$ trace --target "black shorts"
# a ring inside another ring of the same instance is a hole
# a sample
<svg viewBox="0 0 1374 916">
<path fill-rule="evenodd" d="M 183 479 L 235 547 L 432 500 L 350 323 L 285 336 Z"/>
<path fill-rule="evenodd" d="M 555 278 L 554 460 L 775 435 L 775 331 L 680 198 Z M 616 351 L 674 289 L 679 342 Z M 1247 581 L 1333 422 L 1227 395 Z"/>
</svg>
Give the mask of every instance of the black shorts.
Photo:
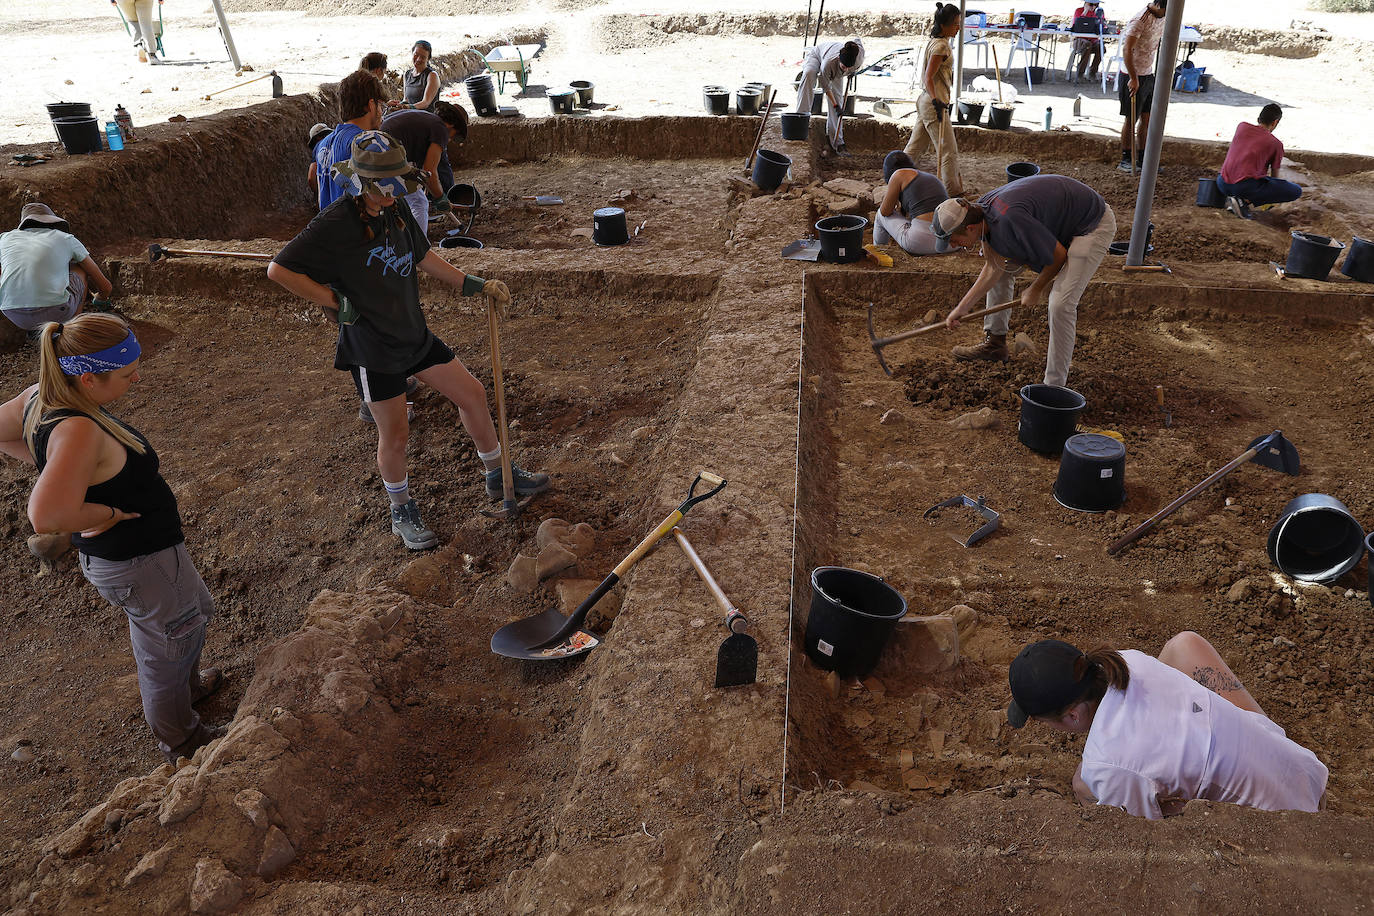
<svg viewBox="0 0 1374 916">
<path fill-rule="evenodd" d="M 1152 103 L 1155 81 L 1155 74 L 1138 76 L 1138 90 L 1136 96 L 1136 116 L 1144 115 L 1148 116 Z M 1123 68 L 1117 80 L 1121 116 L 1130 117 L 1132 110 L 1129 83 L 1129 76 Z"/>
<path fill-rule="evenodd" d="M 407 377 L 417 374 L 431 367 L 448 363 L 455 358 L 454 353 L 436 336 L 429 350 L 418 363 L 402 373 L 383 373 L 356 366 L 350 367 L 350 372 L 362 401 L 375 403 L 392 399 L 405 393 Z"/>
</svg>

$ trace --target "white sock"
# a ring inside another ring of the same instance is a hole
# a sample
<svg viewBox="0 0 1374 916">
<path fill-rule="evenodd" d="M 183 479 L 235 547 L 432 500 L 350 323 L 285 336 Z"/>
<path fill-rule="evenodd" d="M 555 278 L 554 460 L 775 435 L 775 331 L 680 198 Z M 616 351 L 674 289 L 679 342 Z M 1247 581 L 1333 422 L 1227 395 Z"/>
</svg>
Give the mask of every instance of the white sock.
<svg viewBox="0 0 1374 916">
<path fill-rule="evenodd" d="M 391 503 L 394 506 L 402 506 L 410 501 L 410 496 L 408 490 L 408 475 L 398 483 L 394 483 L 383 480 L 384 486 Z"/>
<path fill-rule="evenodd" d="M 487 470 L 498 469 L 501 465 L 501 458 L 502 452 L 499 443 L 493 451 L 485 453 L 479 450 L 477 451 L 477 455 L 482 462 Z"/>
</svg>

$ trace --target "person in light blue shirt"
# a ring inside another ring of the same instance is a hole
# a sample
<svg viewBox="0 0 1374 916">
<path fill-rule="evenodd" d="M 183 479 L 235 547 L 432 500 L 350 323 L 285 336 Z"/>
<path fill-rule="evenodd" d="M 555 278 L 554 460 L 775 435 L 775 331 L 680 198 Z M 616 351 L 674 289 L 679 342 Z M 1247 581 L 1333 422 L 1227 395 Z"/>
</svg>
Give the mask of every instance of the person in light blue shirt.
<svg viewBox="0 0 1374 916">
<path fill-rule="evenodd" d="M 319 209 L 323 211 L 336 200 L 346 195 L 341 187 L 328 178 L 335 164 L 347 162 L 351 156 L 352 142 L 364 131 L 379 130 L 386 111 L 387 93 L 381 82 L 369 71 L 360 69 L 348 75 L 339 84 L 339 123 L 328 136 L 315 147 L 315 157 Z"/>
<path fill-rule="evenodd" d="M 0 235 L 0 310 L 14 324 L 27 331 L 33 331 L 49 321 L 65 322 L 79 314 L 93 289 L 107 305 L 113 287 L 82 243 L 70 233 L 69 224 L 44 204 L 31 203 L 23 206 L 18 228 Z"/>
</svg>

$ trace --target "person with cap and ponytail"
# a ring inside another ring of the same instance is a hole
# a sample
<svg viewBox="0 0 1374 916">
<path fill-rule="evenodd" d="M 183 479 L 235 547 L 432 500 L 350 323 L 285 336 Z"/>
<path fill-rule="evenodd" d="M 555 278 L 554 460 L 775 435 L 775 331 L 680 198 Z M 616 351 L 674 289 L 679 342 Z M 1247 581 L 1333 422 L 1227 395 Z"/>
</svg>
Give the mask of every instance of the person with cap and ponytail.
<svg viewBox="0 0 1374 916">
<path fill-rule="evenodd" d="M 1203 799 L 1271 810 L 1317 811 L 1323 808 L 1328 771 L 1312 752 L 1289 739 L 1282 728 L 1270 719 L 1210 643 L 1197 633 L 1185 631 L 1168 640 L 1157 658 L 1135 650 L 1096 649 L 1087 653 L 1066 642 L 1049 638 L 1026 646 L 1008 669 L 1012 699 L 1006 712 L 1010 726 L 1019 729 L 1032 719 L 1055 731 L 1087 735 L 1080 765 L 1072 780 L 1079 802 L 1122 807 L 1134 815 L 1155 819 L 1180 812 L 1187 800 Z"/>
<path fill-rule="evenodd" d="M 10 322 L 32 334 L 46 322 L 69 320 L 81 312 L 92 289 L 100 291 L 92 305 L 108 308 L 112 286 L 83 244 L 71 233 L 69 224 L 43 203 L 30 203 L 23 206 L 17 229 L 0 235 L 0 310 Z"/>
<path fill-rule="evenodd" d="M 112 415 L 107 408 L 140 380 L 140 347 L 135 335 L 119 317 L 89 312 L 65 323 L 51 322 L 41 329 L 39 382 L 0 407 L 0 450 L 37 466 L 39 474 L 28 503 L 28 515 L 37 534 L 71 533 L 83 574 L 107 601 L 125 610 L 145 718 L 165 758 L 172 763 L 224 734 L 224 729 L 207 725 L 193 707 L 220 687 L 224 679 L 220 670 L 198 668 L 214 604 L 186 549 L 176 498 L 161 474 L 159 457 L 142 433 Z"/>
<path fill-rule="evenodd" d="M 439 76 L 430 65 L 432 54 L 432 46 L 428 40 L 417 40 L 412 47 L 412 68 L 406 70 L 402 75 L 403 89 L 403 100 L 389 102 L 388 107 L 394 109 L 414 109 L 431 111 L 439 93 L 440 85 Z"/>
<path fill-rule="evenodd" d="M 952 123 L 953 54 L 949 40 L 961 34 L 963 21 L 957 5 L 937 2 L 929 40 L 924 50 L 919 71 L 922 87 L 917 104 L 918 123 L 914 126 L 905 151 L 914 160 L 919 160 L 928 147 L 933 146 L 938 157 L 937 170 L 949 194 L 956 196 L 963 194 L 962 180 L 958 166 L 958 149 Z"/>
<path fill-rule="evenodd" d="M 935 175 L 918 171 L 909 155 L 902 151 L 888 152 L 883 165 L 883 173 L 887 186 L 874 220 L 874 243 L 881 246 L 894 240 L 906 252 L 914 256 L 939 254 L 938 242 L 931 227 L 934 212 L 937 206 L 948 198 L 944 185 Z"/>
<path fill-rule="evenodd" d="M 408 160 L 404 145 L 381 130 L 361 132 L 353 142 L 351 159 L 335 165 L 330 175 L 346 194 L 325 209 L 273 259 L 267 276 L 288 290 L 320 306 L 339 326 L 334 367 L 349 372 L 379 431 L 377 463 L 390 505 L 392 529 L 410 550 L 434 548 L 439 538 L 422 522 L 417 505 L 410 494 L 406 458 L 409 424 L 406 396 L 407 376 L 414 376 L 454 403 L 486 469 L 484 484 L 489 498 L 502 497 L 501 450 L 483 386 L 427 327 L 420 301 L 417 270 L 457 288 L 465 295 L 481 294 L 500 307 L 511 300 L 505 284 L 464 273 L 434 252 L 409 207 L 396 201 L 419 189 L 421 174 Z M 550 485 L 547 474 L 531 473 L 511 465 L 517 494 L 540 493 Z"/>
</svg>

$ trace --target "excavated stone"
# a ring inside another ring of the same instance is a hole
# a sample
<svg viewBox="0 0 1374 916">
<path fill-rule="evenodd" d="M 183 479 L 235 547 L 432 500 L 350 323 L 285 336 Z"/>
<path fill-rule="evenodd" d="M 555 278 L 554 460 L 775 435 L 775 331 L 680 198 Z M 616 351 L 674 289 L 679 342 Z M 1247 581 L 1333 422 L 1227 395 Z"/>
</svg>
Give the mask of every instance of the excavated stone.
<svg viewBox="0 0 1374 916">
<path fill-rule="evenodd" d="M 242 881 L 217 859 L 204 859 L 197 862 L 190 892 L 190 909 L 195 914 L 217 914 L 226 912 L 238 904 L 243 895 Z"/>
<path fill-rule="evenodd" d="M 540 581 L 558 574 L 576 565 L 577 557 L 574 553 L 559 543 L 552 543 L 541 550 L 537 558 L 537 576 Z"/>
<path fill-rule="evenodd" d="M 275 825 L 268 829 L 265 839 L 263 851 L 257 869 L 258 876 L 269 880 L 295 859 L 296 851 L 284 832 Z"/>
<path fill-rule="evenodd" d="M 517 594 L 526 594 L 532 591 L 537 586 L 539 578 L 536 558 L 521 554 L 517 554 L 506 574 L 506 581 Z"/>
<path fill-rule="evenodd" d="M 144 878 L 155 878 L 162 874 L 172 853 L 172 845 L 168 843 L 155 850 L 145 854 L 123 880 L 123 886 L 127 888 Z"/>
</svg>

